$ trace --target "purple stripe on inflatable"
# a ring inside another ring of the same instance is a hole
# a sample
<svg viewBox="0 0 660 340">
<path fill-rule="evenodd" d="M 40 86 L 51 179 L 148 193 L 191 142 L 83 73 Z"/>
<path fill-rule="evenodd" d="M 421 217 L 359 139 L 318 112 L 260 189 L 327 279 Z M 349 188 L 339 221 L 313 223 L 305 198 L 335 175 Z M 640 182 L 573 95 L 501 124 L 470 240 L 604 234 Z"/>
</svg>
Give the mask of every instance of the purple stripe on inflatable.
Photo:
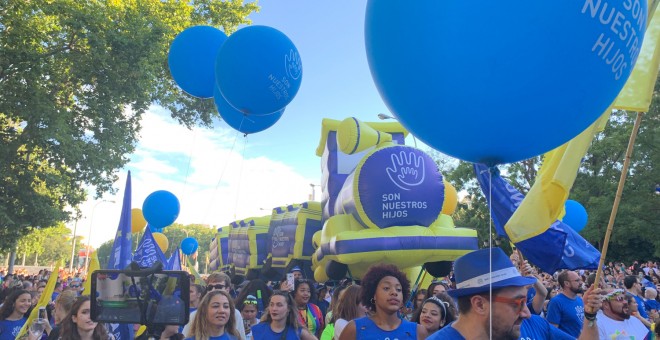
<svg viewBox="0 0 660 340">
<path fill-rule="evenodd" d="M 417 236 L 409 236 L 407 237 L 390 237 L 344 240 L 331 243 L 322 244 L 321 248 L 322 254 L 317 255 L 317 260 L 320 261 L 324 255 L 332 255 L 382 251 L 415 250 L 478 250 L 478 245 L 477 238 L 473 237 L 438 236 L 439 237 Z"/>
</svg>

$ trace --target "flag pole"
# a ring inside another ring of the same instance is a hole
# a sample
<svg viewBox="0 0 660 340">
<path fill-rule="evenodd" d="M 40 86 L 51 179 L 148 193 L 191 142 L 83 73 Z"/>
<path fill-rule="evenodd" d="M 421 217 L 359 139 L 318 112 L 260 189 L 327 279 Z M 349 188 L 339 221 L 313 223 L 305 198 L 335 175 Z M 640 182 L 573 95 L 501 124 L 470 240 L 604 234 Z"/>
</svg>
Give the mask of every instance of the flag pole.
<svg viewBox="0 0 660 340">
<path fill-rule="evenodd" d="M 604 265 L 610 239 L 613 228 L 613 226 L 621 199 L 622 193 L 627 175 L 636 137 L 640 126 L 644 112 L 637 112 L 636 119 L 631 133 L 619 182 L 608 224 L 601 252 L 601 256 L 596 273 L 595 282 L 597 285 L 601 278 L 602 269 Z"/>
</svg>

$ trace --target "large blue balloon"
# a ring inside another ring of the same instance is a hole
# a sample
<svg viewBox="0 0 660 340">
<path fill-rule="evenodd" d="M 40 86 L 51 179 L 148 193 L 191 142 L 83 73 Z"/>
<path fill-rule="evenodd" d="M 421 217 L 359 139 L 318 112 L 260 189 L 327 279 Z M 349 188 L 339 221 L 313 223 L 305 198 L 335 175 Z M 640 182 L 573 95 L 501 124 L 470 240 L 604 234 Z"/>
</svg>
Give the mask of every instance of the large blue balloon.
<svg viewBox="0 0 660 340">
<path fill-rule="evenodd" d="M 180 206 L 179 201 L 175 195 L 168 191 L 160 190 L 152 193 L 144 200 L 142 209 L 144 216 L 151 228 L 157 229 L 159 228 L 163 228 L 172 224 L 178 216 L 180 211 Z"/>
<path fill-rule="evenodd" d="M 216 87 L 214 98 L 218 112 L 225 122 L 234 129 L 246 134 L 251 134 L 265 130 L 275 124 L 281 117 L 285 109 L 284 108 L 273 113 L 265 115 L 245 114 L 237 110 L 227 102 Z"/>
<path fill-rule="evenodd" d="M 193 26 L 183 31 L 176 36 L 171 45 L 168 56 L 168 63 L 171 74 L 177 84 L 186 92 L 193 96 L 204 98 L 209 98 L 213 96 L 213 92 L 215 85 L 215 63 L 218 52 L 227 37 L 222 31 L 210 26 Z"/>
<path fill-rule="evenodd" d="M 297 93 L 302 79 L 302 63 L 297 49 L 288 37 L 281 32 L 273 28 L 265 26 L 248 26 L 232 34 L 223 45 L 218 53 L 216 68 L 216 79 L 220 90 L 225 99 L 234 107 L 243 113 L 252 114 L 267 114 L 281 110 L 290 103 Z"/>
<path fill-rule="evenodd" d="M 187 255 L 191 255 L 197 251 L 198 247 L 198 243 L 196 239 L 191 237 L 187 237 L 181 241 L 181 245 L 180 246 L 183 253 Z"/>
<path fill-rule="evenodd" d="M 372 75 L 379 92 L 390 109 L 409 131 L 431 146 L 447 154 L 467 161 L 494 164 L 523 160 L 550 150 L 564 143 L 585 129 L 603 113 L 613 101 L 626 81 L 635 63 L 643 39 L 647 15 L 647 1 L 501 1 L 423 0 L 411 1 L 369 0 L 366 9 L 365 32 L 366 51 Z"/>
<path fill-rule="evenodd" d="M 567 200 L 565 204 L 565 215 L 561 221 L 570 226 L 571 228 L 577 232 L 579 232 L 584 229 L 588 221 L 588 215 L 586 210 L 579 202 L 572 200 Z"/>
</svg>

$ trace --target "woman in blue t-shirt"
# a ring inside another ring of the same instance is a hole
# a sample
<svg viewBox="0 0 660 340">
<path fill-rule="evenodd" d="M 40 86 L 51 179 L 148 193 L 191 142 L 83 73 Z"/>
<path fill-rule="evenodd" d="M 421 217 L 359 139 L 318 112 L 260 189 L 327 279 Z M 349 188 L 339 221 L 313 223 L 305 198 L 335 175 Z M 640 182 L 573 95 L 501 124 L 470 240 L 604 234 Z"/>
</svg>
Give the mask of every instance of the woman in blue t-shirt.
<svg viewBox="0 0 660 340">
<path fill-rule="evenodd" d="M 14 340 L 27 320 L 27 314 L 31 307 L 31 294 L 26 290 L 19 289 L 8 295 L 0 309 L 0 340 Z"/>
<path fill-rule="evenodd" d="M 189 340 L 234 340 L 238 339 L 238 335 L 235 329 L 236 320 L 234 316 L 235 307 L 232 299 L 228 293 L 222 290 L 212 290 L 204 296 L 199 305 L 189 333 L 187 335 Z"/>
<path fill-rule="evenodd" d="M 271 296 L 268 307 L 267 312 L 260 323 L 252 327 L 253 340 L 310 340 L 317 339 L 307 329 L 300 326 L 297 315 L 295 304 L 288 292 L 282 291 L 274 291 Z"/>
<path fill-rule="evenodd" d="M 423 326 L 402 319 L 398 316 L 398 312 L 403 304 L 408 298 L 410 294 L 410 283 L 405 274 L 399 270 L 396 266 L 388 264 L 378 264 L 371 267 L 364 276 L 361 283 L 362 287 L 361 303 L 372 312 L 369 316 L 350 321 L 340 335 L 340 340 L 346 340 L 355 339 L 359 340 L 382 339 L 426 339 L 427 331 Z"/>
</svg>

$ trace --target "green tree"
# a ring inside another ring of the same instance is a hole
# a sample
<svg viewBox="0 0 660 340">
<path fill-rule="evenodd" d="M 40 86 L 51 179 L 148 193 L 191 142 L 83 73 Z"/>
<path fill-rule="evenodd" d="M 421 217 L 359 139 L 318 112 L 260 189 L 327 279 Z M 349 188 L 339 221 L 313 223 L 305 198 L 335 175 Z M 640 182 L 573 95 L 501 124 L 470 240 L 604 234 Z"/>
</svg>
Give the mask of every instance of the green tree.
<svg viewBox="0 0 660 340">
<path fill-rule="evenodd" d="M 211 240 L 216 235 L 217 231 L 207 225 L 196 224 L 184 225 L 176 223 L 164 229 L 163 232 L 169 240 L 169 247 L 166 255 L 168 258 L 177 247 L 180 247 L 181 242 L 184 238 L 189 237 L 195 238 L 198 242 L 199 246 L 197 252 L 197 258 L 200 264 L 199 266 L 200 270 L 204 267 L 205 260 L 210 249 L 209 248 Z"/>
<path fill-rule="evenodd" d="M 0 0 L 0 175 L 0 249 L 7 249 L 30 230 L 26 227 L 47 227 L 68 219 L 65 207 L 76 207 L 87 197 L 83 187 L 89 185 L 96 188 L 96 197 L 111 190 L 118 172 L 128 161 L 127 155 L 133 152 L 139 133 L 141 116 L 151 104 L 158 103 L 171 110 L 173 117 L 187 126 L 209 125 L 216 114 L 211 100 L 201 100 L 184 95 L 171 79 L 166 62 L 169 45 L 173 38 L 186 27 L 203 24 L 222 28 L 228 34 L 236 30 L 239 25 L 251 23 L 247 16 L 258 9 L 257 3 L 245 3 L 241 0 L 207 0 L 191 1 L 131 0 L 87 1 L 65 0 Z"/>
<path fill-rule="evenodd" d="M 56 226 L 47 228 L 32 228 L 27 235 L 21 237 L 18 241 L 17 251 L 19 255 L 25 254 L 28 259 L 33 259 L 42 265 L 54 265 L 56 261 L 62 260 L 64 265 L 70 262 L 72 246 L 71 231 L 62 223 L 58 223 Z M 81 243 L 82 236 L 76 236 L 76 247 L 75 256 L 77 257 L 78 251 L 84 248 Z M 26 264 L 33 264 L 28 261 Z"/>
</svg>

